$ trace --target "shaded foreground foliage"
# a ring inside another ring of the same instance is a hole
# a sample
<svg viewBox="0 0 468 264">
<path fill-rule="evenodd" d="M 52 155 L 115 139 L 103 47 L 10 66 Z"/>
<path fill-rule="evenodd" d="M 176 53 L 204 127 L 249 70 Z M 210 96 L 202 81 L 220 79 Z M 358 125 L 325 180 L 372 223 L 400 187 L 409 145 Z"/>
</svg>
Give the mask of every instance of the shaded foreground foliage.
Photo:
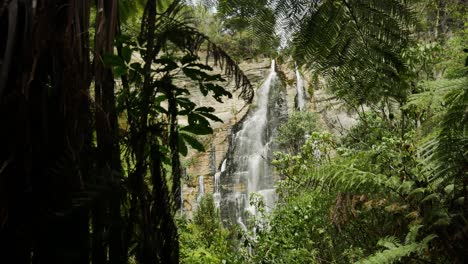
<svg viewBox="0 0 468 264">
<path fill-rule="evenodd" d="M 178 75 L 196 85 L 205 96 L 213 96 L 218 102 L 233 95 L 218 84 L 225 80 L 220 74 L 212 74 L 208 61 L 221 66 L 227 76 L 232 77 L 241 97 L 248 102 L 253 98 L 252 86 L 235 62 L 223 50 L 192 26 L 190 19 L 191 9 L 182 1 L 83 1 L 67 0 L 45 1 L 26 1 L 10 0 L 0 4 L 0 24 L 1 34 L 0 117 L 4 125 L 0 135 L 0 245 L 2 258 L 21 263 L 179 263 L 179 249 L 177 229 L 174 217 L 180 207 L 180 181 L 182 173 L 179 155 L 186 155 L 188 146 L 203 151 L 203 146 L 194 136 L 212 132 L 209 120 L 220 122 L 211 107 L 198 107 L 190 99 L 188 89 L 174 85 L 173 79 Z M 205 62 L 200 61 L 197 52 L 202 49 L 209 55 Z M 188 118 L 188 125 L 180 127 L 177 119 L 183 115 Z"/>
</svg>

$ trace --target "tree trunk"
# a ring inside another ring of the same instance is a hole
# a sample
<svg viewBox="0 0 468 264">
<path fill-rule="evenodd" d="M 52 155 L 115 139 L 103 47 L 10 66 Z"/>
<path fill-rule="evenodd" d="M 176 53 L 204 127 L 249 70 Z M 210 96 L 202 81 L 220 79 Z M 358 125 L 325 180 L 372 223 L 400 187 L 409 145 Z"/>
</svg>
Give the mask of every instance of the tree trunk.
<svg viewBox="0 0 468 264">
<path fill-rule="evenodd" d="M 2 196 L 1 201 L 6 216 L 0 227 L 0 245 L 3 259 L 12 259 L 17 263 L 87 263 L 89 247 L 88 242 L 88 210 L 80 198 L 83 194 L 90 167 L 85 164 L 90 149 L 89 83 L 90 85 L 88 47 L 89 1 L 74 0 L 37 1 L 35 6 L 29 1 L 12 0 L 6 11 L 0 14 L 1 28 L 5 25 L 14 26 L 15 30 L 0 30 L 8 33 L 5 42 L 13 45 L 1 43 L 3 57 L 13 56 L 15 63 L 7 59 L 1 69 L 0 119 L 10 127 L 0 130 L 0 156 Z"/>
<path fill-rule="evenodd" d="M 114 78 L 111 67 L 103 62 L 105 56 L 113 54 L 113 43 L 117 31 L 118 21 L 118 4 L 116 0 L 107 1 L 97 0 L 95 33 L 95 52 L 94 56 L 95 78 L 95 105 L 98 164 L 97 165 L 97 184 L 102 186 L 104 190 L 108 190 L 102 195 L 102 199 L 97 199 L 93 216 L 93 263 L 107 263 L 107 254 L 111 263 L 122 263 L 127 260 L 122 241 L 123 233 L 122 219 L 120 209 L 121 194 L 120 181 L 122 173 L 119 144 L 119 131 L 114 88 Z M 107 229 L 109 233 L 108 243 L 106 243 L 104 235 Z M 112 219 L 111 224 L 106 218 Z"/>
</svg>

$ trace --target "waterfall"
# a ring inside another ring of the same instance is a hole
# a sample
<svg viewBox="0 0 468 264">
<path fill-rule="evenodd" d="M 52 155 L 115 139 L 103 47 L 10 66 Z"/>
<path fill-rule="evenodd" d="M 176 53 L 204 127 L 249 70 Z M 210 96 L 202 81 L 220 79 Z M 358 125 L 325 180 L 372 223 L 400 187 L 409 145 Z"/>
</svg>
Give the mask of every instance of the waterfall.
<svg viewBox="0 0 468 264">
<path fill-rule="evenodd" d="M 223 163 L 222 163 L 220 171 L 216 172 L 214 176 L 214 190 L 213 195 L 214 201 L 216 208 L 219 208 L 220 206 L 221 198 L 220 179 L 221 175 L 226 169 L 226 159 L 224 159 Z"/>
<path fill-rule="evenodd" d="M 224 172 L 226 169 L 226 160 L 225 158 L 221 166 L 221 172 Z"/>
<path fill-rule="evenodd" d="M 274 59 L 271 65 L 270 73 L 262 85 L 257 92 L 257 100 L 256 104 L 252 105 L 248 115 L 243 119 L 240 129 L 231 133 L 231 144 L 227 159 L 227 165 L 223 164 L 226 170 L 215 176 L 215 183 L 217 178 L 221 176 L 223 197 L 220 202 L 221 206 L 222 218 L 232 224 L 237 223 L 243 229 L 247 227 L 247 217 L 258 214 L 258 209 L 250 205 L 249 199 L 253 193 L 259 194 L 263 199 L 268 211 L 275 205 L 277 197 L 274 187 L 275 179 L 270 163 L 272 148 L 274 148 L 273 137 L 277 126 L 278 126 L 285 111 L 284 108 L 286 106 L 284 92 L 280 91 L 280 82 L 277 77 Z"/>
<path fill-rule="evenodd" d="M 213 197 L 216 208 L 219 208 L 220 206 L 221 199 L 220 186 L 220 180 L 221 172 L 216 172 L 214 176 L 214 188 Z"/>
<path fill-rule="evenodd" d="M 199 188 L 197 197 L 197 201 L 199 204 L 201 200 L 204 194 L 205 194 L 204 177 L 205 176 L 201 175 L 198 178 L 198 182 Z"/>
<path fill-rule="evenodd" d="M 299 71 L 296 65 L 296 87 L 297 93 L 298 107 L 300 111 L 303 111 L 306 105 L 306 101 L 304 89 L 304 82 Z"/>
</svg>

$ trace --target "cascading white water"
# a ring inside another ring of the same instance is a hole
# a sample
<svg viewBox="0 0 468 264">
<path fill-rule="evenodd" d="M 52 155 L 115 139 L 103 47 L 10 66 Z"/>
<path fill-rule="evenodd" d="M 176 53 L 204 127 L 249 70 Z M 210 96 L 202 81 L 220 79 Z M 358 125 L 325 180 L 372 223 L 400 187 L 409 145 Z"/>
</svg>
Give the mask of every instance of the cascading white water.
<svg viewBox="0 0 468 264">
<path fill-rule="evenodd" d="M 221 172 L 224 172 L 226 169 L 226 161 L 227 161 L 225 158 L 221 166 Z"/>
<path fill-rule="evenodd" d="M 204 178 L 203 174 L 202 176 L 201 174 L 198 178 L 198 182 L 199 188 L 197 197 L 197 201 L 199 204 L 202 198 L 205 193 Z"/>
<path fill-rule="evenodd" d="M 220 206 L 221 199 L 220 186 L 220 180 L 221 172 L 216 172 L 214 176 L 214 188 L 213 197 L 216 208 L 219 208 Z"/>
<path fill-rule="evenodd" d="M 275 205 L 276 197 L 273 175 L 268 158 L 270 154 L 270 147 L 272 139 L 272 131 L 274 128 L 272 118 L 276 120 L 279 117 L 272 113 L 272 107 L 278 107 L 275 102 L 271 103 L 270 93 L 271 88 L 275 86 L 277 81 L 277 75 L 275 69 L 275 62 L 272 61 L 271 69 L 267 78 L 257 93 L 257 100 L 256 104 L 243 122 L 242 127 L 234 136 L 233 142 L 234 146 L 233 160 L 229 163 L 232 167 L 229 171 L 232 178 L 234 187 L 231 193 L 225 199 L 233 201 L 236 209 L 234 217 L 234 221 L 241 226 L 242 229 L 246 228 L 245 215 L 246 210 L 252 215 L 256 215 L 258 210 L 254 206 L 250 206 L 249 197 L 254 193 L 260 194 L 263 198 L 268 210 Z M 219 176 L 215 175 L 215 181 Z"/>
<path fill-rule="evenodd" d="M 296 86 L 298 103 L 298 107 L 300 111 L 303 111 L 306 105 L 306 101 L 304 89 L 304 82 L 299 71 L 296 66 Z"/>
<path fill-rule="evenodd" d="M 226 169 L 226 159 L 224 159 L 223 163 L 222 163 L 220 171 L 216 172 L 214 176 L 214 190 L 213 195 L 214 201 L 216 208 L 220 208 L 221 198 L 220 179 L 221 175 Z"/>
</svg>

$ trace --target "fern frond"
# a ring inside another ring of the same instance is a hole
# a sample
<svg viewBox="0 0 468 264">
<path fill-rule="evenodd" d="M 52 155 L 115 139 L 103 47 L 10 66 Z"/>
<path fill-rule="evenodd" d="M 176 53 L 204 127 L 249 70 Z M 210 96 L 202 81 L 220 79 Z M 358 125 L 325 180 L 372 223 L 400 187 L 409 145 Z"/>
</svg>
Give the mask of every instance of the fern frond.
<svg viewBox="0 0 468 264">
<path fill-rule="evenodd" d="M 315 183 L 320 183 L 319 186 L 335 190 L 339 192 L 352 193 L 377 193 L 381 192 L 390 186 L 395 186 L 395 180 L 384 175 L 358 169 L 353 163 L 355 161 L 345 161 L 340 164 L 338 161 L 333 164 L 324 165 L 314 169 L 313 169 L 309 175 L 308 180 Z"/>
<path fill-rule="evenodd" d="M 377 246 L 381 246 L 387 249 L 393 249 L 398 247 L 401 246 L 401 245 L 397 238 L 392 236 L 390 236 L 379 240 L 377 244 L 379 245 Z"/>
<path fill-rule="evenodd" d="M 420 151 L 421 156 L 425 164 L 431 164 L 432 172 L 435 177 L 441 177 L 445 179 L 459 175 L 463 175 L 463 170 L 468 162 L 468 78 L 462 78 L 460 79 L 439 81 L 435 83 L 436 87 L 434 96 L 427 94 L 419 96 L 422 98 L 417 98 L 415 105 L 419 105 L 421 101 L 425 102 L 429 101 L 423 97 L 437 97 L 441 105 L 446 107 L 440 109 L 434 118 L 437 123 L 437 129 L 432 133 L 427 136 L 422 145 Z"/>
<path fill-rule="evenodd" d="M 400 261 L 406 257 L 413 255 L 422 255 L 427 247 L 430 241 L 437 237 L 436 235 L 429 235 L 424 238 L 418 242 L 416 240 L 418 233 L 422 226 L 418 225 L 410 227 L 410 230 L 406 237 L 404 246 L 397 241 L 399 240 L 394 237 L 387 237 L 379 240 L 378 245 L 387 248 L 384 250 L 376 253 L 366 258 L 355 263 L 357 264 L 379 264 L 394 263 Z"/>
<path fill-rule="evenodd" d="M 389 85 L 381 89 L 385 95 L 400 98 L 406 96 L 394 88 L 403 86 L 392 84 L 401 82 L 399 73 L 405 70 L 405 65 L 400 56 L 401 51 L 409 42 L 409 31 L 415 19 L 412 11 L 406 1 L 400 0 L 381 1 L 377 0 L 336 0 L 314 1 L 289 0 L 276 2 L 275 13 L 279 22 L 280 31 L 287 32 L 293 32 L 290 44 L 295 47 L 293 57 L 300 64 L 304 65 L 310 70 L 320 71 L 329 82 L 331 87 L 339 90 L 344 94 L 348 94 L 350 87 L 361 92 L 354 92 L 349 97 L 360 96 L 364 98 L 368 95 L 372 97 L 372 101 L 379 101 L 375 94 L 382 94 L 374 90 L 373 94 L 362 95 L 362 91 L 383 84 Z M 356 82 L 357 79 L 367 82 L 367 86 Z M 341 88 L 344 84 L 347 88 Z"/>
<path fill-rule="evenodd" d="M 412 225 L 408 233 L 405 238 L 405 244 L 410 244 L 415 242 L 416 241 L 419 230 L 424 226 L 420 225 Z"/>
<path fill-rule="evenodd" d="M 460 88 L 466 81 L 466 78 L 461 78 L 459 79 L 444 79 L 435 81 L 431 81 L 423 83 L 422 86 L 425 91 L 420 93 L 411 95 L 408 99 L 408 103 L 402 108 L 405 110 L 412 109 L 416 111 L 421 111 L 430 109 L 433 111 L 437 111 L 443 108 L 447 97 L 449 93 Z"/>
</svg>

